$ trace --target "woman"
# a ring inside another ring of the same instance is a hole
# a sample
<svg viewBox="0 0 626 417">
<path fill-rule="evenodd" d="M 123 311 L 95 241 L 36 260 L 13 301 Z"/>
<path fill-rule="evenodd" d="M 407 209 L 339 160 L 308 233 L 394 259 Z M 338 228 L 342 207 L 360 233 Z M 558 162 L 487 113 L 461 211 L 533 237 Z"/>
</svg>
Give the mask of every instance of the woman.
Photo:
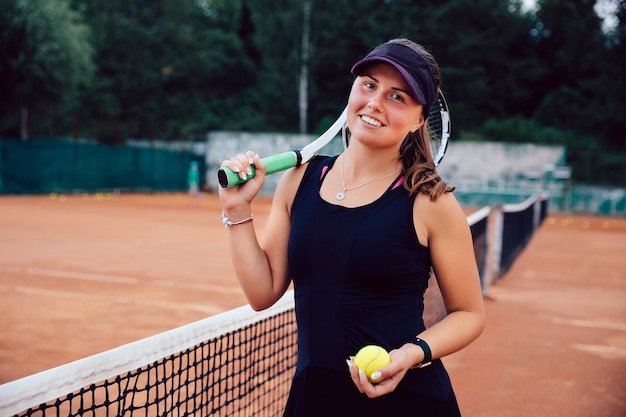
<svg viewBox="0 0 626 417">
<path fill-rule="evenodd" d="M 257 168 L 255 177 L 241 186 L 219 190 L 223 208 L 223 220 L 228 226 L 233 265 L 250 305 L 258 311 L 269 307 L 284 294 L 292 281 L 294 285 L 298 328 L 298 362 L 284 416 L 460 416 L 460 412 L 446 371 L 439 359 L 468 345 L 482 333 L 484 317 L 481 291 L 469 227 L 464 214 L 452 193 L 453 189 L 438 176 L 427 142 L 426 118 L 441 82 L 438 64 L 423 47 L 403 38 L 380 45 L 351 69 L 355 77 L 348 100 L 348 126 L 351 134 L 350 145 L 339 157 L 319 158 L 285 173 L 277 187 L 264 236 L 259 243 L 253 227 L 251 203 L 263 184 L 266 169 L 256 154 L 248 151 L 222 163 L 245 178 L 252 164 Z M 371 375 L 379 382 L 373 385 L 353 363 L 353 355 L 366 344 L 377 344 L 390 351 L 391 363 Z M 448 312 L 443 320 L 426 330 L 422 319 L 424 295 L 432 266 Z"/>
</svg>

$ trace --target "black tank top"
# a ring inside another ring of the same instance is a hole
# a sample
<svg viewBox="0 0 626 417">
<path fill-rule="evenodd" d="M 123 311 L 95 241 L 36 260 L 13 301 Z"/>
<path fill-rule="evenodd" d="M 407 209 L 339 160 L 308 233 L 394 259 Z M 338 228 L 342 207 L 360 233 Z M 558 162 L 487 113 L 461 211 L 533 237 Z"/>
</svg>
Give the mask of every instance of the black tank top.
<svg viewBox="0 0 626 417">
<path fill-rule="evenodd" d="M 415 199 L 401 184 L 403 178 L 396 178 L 382 196 L 372 203 L 354 208 L 348 208 L 325 201 L 320 196 L 320 188 L 326 174 L 337 158 L 322 157 L 309 162 L 293 203 L 291 215 L 291 231 L 288 250 L 289 271 L 294 283 L 298 329 L 299 333 L 297 374 L 309 365 L 346 371 L 345 360 L 366 344 L 377 344 L 389 350 L 396 348 L 411 340 L 425 328 L 422 316 L 424 308 L 423 296 L 428 285 L 431 263 L 428 249 L 419 243 L 413 221 L 413 207 Z"/>
</svg>

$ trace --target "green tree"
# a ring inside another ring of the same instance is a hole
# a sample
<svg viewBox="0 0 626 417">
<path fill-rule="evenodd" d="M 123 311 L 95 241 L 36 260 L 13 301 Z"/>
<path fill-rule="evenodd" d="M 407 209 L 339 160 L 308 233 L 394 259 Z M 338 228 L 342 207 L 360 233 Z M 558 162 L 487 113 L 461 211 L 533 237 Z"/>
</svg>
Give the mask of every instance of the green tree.
<svg viewBox="0 0 626 417">
<path fill-rule="evenodd" d="M 626 99 L 623 99 L 626 95 L 626 0 L 615 1 L 617 25 L 606 35 L 606 41 L 607 61 L 599 63 L 602 69 L 602 83 L 600 87 L 604 96 L 608 94 L 610 99 L 603 111 L 607 122 L 602 130 L 605 135 L 611 149 L 620 152 L 624 182 L 626 183 L 626 152 L 626 141 L 623 137 L 626 130 Z"/>
<path fill-rule="evenodd" d="M 28 119 L 29 109 L 44 111 L 51 116 L 56 110 L 67 110 L 77 104 L 76 100 L 81 87 L 87 84 L 93 71 L 92 48 L 89 39 L 89 30 L 79 13 L 71 9 L 67 0 L 0 0 L 0 69 L 1 123 L 0 127 L 2 134 L 15 134 L 18 120 L 22 117 L 21 135 L 24 139 L 29 136 L 26 122 Z"/>
<path fill-rule="evenodd" d="M 258 100 L 255 104 L 255 110 L 263 114 L 265 123 L 254 128 L 260 131 L 297 131 L 298 121 L 298 88 L 299 84 L 303 16 L 301 0 L 256 0 L 245 2 L 250 14 L 250 23 L 254 29 L 250 40 L 255 50 L 259 51 L 255 77 L 257 81 L 255 85 Z"/>
<path fill-rule="evenodd" d="M 535 110 L 535 117 L 538 121 L 554 126 L 589 131 L 598 124 L 592 112 L 584 111 L 590 108 L 606 108 L 601 102 L 607 98 L 602 96 L 613 92 L 598 90 L 601 75 L 604 69 L 602 63 L 606 62 L 609 52 L 605 45 L 605 37 L 601 30 L 601 23 L 593 8 L 595 1 L 585 0 L 571 1 L 567 0 L 542 0 L 540 4 L 534 31 L 536 42 L 535 50 L 540 60 L 548 64 L 549 71 L 535 81 L 540 91 L 543 91 L 543 100 Z"/>
<path fill-rule="evenodd" d="M 50 109 L 61 92 L 69 103 L 68 74 L 86 74 L 90 71 L 67 71 L 68 63 L 44 66 L 52 75 L 29 63 L 52 60 L 54 48 L 34 41 L 31 33 L 50 33 L 72 25 L 44 23 L 41 16 L 65 8 L 78 24 L 82 15 L 90 29 L 97 71 L 87 87 L 70 89 L 81 92 L 74 109 L 59 107 L 66 119 L 81 118 L 81 134 L 116 143 L 126 138 L 201 139 L 207 130 L 306 131 L 319 132 L 327 128 L 345 105 L 353 78 L 349 68 L 378 43 L 396 37 L 407 37 L 425 45 L 435 56 L 442 67 L 443 85 L 452 112 L 453 138 L 478 137 L 501 140 L 549 141 L 566 144 L 572 161 L 585 166 L 574 172 L 578 180 L 615 182 L 624 177 L 624 142 L 622 136 L 626 128 L 626 69 L 625 35 L 626 1 L 616 0 L 618 24 L 611 33 L 603 33 L 594 9 L 595 0 L 539 0 L 537 12 L 523 12 L 520 0 L 421 0 L 322 0 L 128 0 L 124 2 L 100 0 L 0 0 L 1 94 L 10 107 L 0 117 L 4 127 L 17 119 L 23 104 Z M 92 52 L 74 53 L 72 66 L 80 59 L 88 60 Z M 87 39 L 87 28 L 81 25 L 80 36 L 69 36 L 75 42 Z M 596 174 L 609 171 L 621 173 L 614 176 Z M 70 1 L 78 13 L 66 7 Z M 29 68 L 21 71 L 27 57 Z"/>
<path fill-rule="evenodd" d="M 533 119 L 544 126 L 549 126 L 573 133 L 567 143 L 570 164 L 574 164 L 574 174 L 577 181 L 607 183 L 626 183 L 626 147 L 622 137 L 626 126 L 623 115 L 626 110 L 626 103 L 623 98 L 626 91 L 624 57 L 620 47 L 619 32 L 607 34 L 602 31 L 602 23 L 594 9 L 595 1 L 587 0 L 568 1 L 564 0 L 542 0 L 537 14 L 536 29 L 536 53 L 541 61 L 550 69 L 534 81 L 543 93 L 543 98 L 534 109 Z M 620 5 L 623 19 L 624 1 Z"/>
<path fill-rule="evenodd" d="M 199 138 L 209 129 L 228 128 L 236 124 L 236 110 L 242 93 L 254 80 L 251 76 L 252 66 L 238 37 L 241 12 L 240 2 L 187 0 L 172 0 L 113 2 L 101 0 L 76 0 L 77 7 L 81 7 L 94 32 L 96 41 L 98 68 L 94 83 L 84 97 L 86 118 L 96 123 L 94 134 L 99 140 L 118 142 L 127 137 L 178 139 Z"/>
</svg>

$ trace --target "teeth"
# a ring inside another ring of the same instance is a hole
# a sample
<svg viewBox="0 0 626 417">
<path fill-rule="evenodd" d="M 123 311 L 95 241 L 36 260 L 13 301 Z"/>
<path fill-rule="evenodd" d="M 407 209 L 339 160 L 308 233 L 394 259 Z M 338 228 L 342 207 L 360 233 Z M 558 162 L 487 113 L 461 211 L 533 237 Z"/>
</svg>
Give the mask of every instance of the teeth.
<svg viewBox="0 0 626 417">
<path fill-rule="evenodd" d="M 379 127 L 383 125 L 378 121 L 372 118 L 363 115 L 361 118 L 363 121 L 371 125 Z"/>
</svg>

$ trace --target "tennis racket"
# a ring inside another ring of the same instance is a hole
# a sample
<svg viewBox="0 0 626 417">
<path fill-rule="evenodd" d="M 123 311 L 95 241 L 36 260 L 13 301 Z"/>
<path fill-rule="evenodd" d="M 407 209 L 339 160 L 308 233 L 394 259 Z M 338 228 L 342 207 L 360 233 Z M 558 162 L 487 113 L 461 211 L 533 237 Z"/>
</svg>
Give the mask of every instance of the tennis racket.
<svg viewBox="0 0 626 417">
<path fill-rule="evenodd" d="M 347 109 L 346 107 L 336 121 L 320 136 L 302 149 L 290 151 L 260 159 L 266 165 L 266 175 L 272 174 L 278 172 L 291 168 L 296 167 L 311 160 L 316 154 L 321 149 L 333 139 L 346 123 L 347 115 Z M 223 167 L 218 170 L 218 182 L 224 188 L 229 188 L 247 181 L 254 177 L 255 171 L 252 165 L 252 173 L 245 179 L 241 179 L 237 174 L 227 168 Z"/>
<path fill-rule="evenodd" d="M 316 156 L 317 152 L 327 144 L 341 131 L 344 148 L 349 145 L 349 133 L 346 125 L 347 113 L 346 107 L 336 121 L 322 135 L 306 146 L 298 150 L 294 150 L 267 157 L 261 160 L 266 166 L 266 175 L 268 175 L 298 166 L 309 161 Z M 442 93 L 438 91 L 438 98 L 430 110 L 427 124 L 431 141 L 431 150 L 436 166 L 440 163 L 446 152 L 450 136 L 451 123 L 447 103 Z M 252 167 L 252 174 L 245 179 L 241 179 L 238 174 L 225 167 L 221 167 L 218 171 L 218 183 L 224 188 L 229 188 L 247 181 L 254 177 L 254 167 Z"/>
</svg>

